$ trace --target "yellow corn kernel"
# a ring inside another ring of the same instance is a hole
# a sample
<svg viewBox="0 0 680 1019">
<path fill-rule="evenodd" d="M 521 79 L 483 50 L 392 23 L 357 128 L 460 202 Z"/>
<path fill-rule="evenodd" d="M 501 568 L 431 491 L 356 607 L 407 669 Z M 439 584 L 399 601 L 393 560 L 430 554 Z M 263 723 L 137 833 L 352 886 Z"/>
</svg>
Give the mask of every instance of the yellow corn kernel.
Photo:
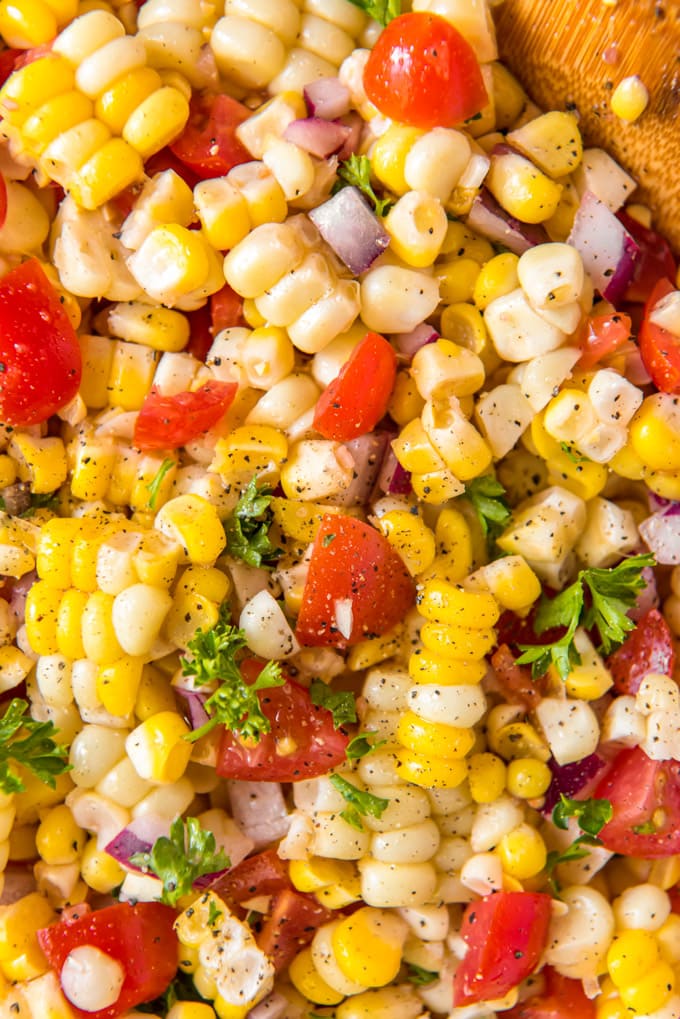
<svg viewBox="0 0 680 1019">
<path fill-rule="evenodd" d="M 503 726 L 494 734 L 489 733 L 489 747 L 507 761 L 528 757 L 547 762 L 551 756 L 549 748 L 530 724 L 525 722 L 513 722 Z"/>
<path fill-rule="evenodd" d="M 25 613 L 25 621 L 27 637 L 32 650 L 38 655 L 50 655 L 58 652 L 57 629 L 59 606 L 63 591 L 54 587 L 43 581 L 39 581 L 31 587 L 26 600 Z"/>
<path fill-rule="evenodd" d="M 528 824 L 524 823 L 501 837 L 497 850 L 505 873 L 521 881 L 537 875 L 545 867 L 547 856 L 546 846 L 539 832 Z"/>
<path fill-rule="evenodd" d="M 17 476 L 16 463 L 10 456 L 3 454 L 0 457 L 0 489 L 8 486 L 14 483 Z"/>
<path fill-rule="evenodd" d="M 613 679 L 609 671 L 601 660 L 599 662 L 585 663 L 578 665 L 573 665 L 568 676 L 565 681 L 565 688 L 568 695 L 573 698 L 589 701 L 597 700 L 613 686 Z"/>
<path fill-rule="evenodd" d="M 388 406 L 388 412 L 398 426 L 407 425 L 412 419 L 418 419 L 424 405 L 424 401 L 418 390 L 414 380 L 410 373 L 402 370 L 397 373 L 395 384 Z"/>
<path fill-rule="evenodd" d="M 145 160 L 178 137 L 182 131 L 189 117 L 189 104 L 187 98 L 177 89 L 168 84 L 154 91 L 142 101 L 126 122 L 122 134 L 126 142 Z"/>
<path fill-rule="evenodd" d="M 340 921 L 334 929 L 331 940 L 336 962 L 343 975 L 349 980 L 367 987 L 379 987 L 390 983 L 397 975 L 401 965 L 402 949 L 406 934 L 406 924 L 393 913 L 366 906 Z"/>
<path fill-rule="evenodd" d="M 676 967 L 680 961 L 680 915 L 672 912 L 662 926 L 655 931 L 655 936 L 657 940 L 661 957 Z"/>
<path fill-rule="evenodd" d="M 449 760 L 462 758 L 468 753 L 474 744 L 475 737 L 473 730 L 440 723 L 426 721 L 411 711 L 406 711 L 401 714 L 397 729 L 397 738 L 402 745 L 417 754 Z"/>
<path fill-rule="evenodd" d="M 177 1001 L 167 1013 L 166 1019 L 215 1019 L 216 1012 L 212 1005 L 202 1002 Z M 218 1010 L 217 1014 L 223 1019 L 222 1013 Z M 246 1010 L 251 1006 L 246 1006 Z M 224 1019 L 227 1019 L 226 1014 Z"/>
<path fill-rule="evenodd" d="M 215 458 L 209 469 L 218 472 L 226 483 L 235 476 L 259 474 L 275 475 L 288 454 L 288 442 L 284 434 L 277 429 L 267 425 L 245 425 L 234 429 L 227 438 L 218 439 L 215 448 Z"/>
<path fill-rule="evenodd" d="M 231 581 L 228 575 L 215 567 L 189 566 L 182 574 L 177 583 L 176 593 L 183 592 L 187 594 L 196 594 L 219 604 L 225 600 L 231 591 Z"/>
<path fill-rule="evenodd" d="M 462 759 L 456 760 L 429 757 L 425 754 L 418 754 L 405 748 L 397 752 L 397 765 L 401 778 L 423 788 L 457 788 L 467 778 L 467 768 L 466 761 Z"/>
<path fill-rule="evenodd" d="M 448 658 L 467 660 L 479 660 L 489 653 L 495 645 L 496 639 L 494 630 L 490 628 L 473 629 L 468 627 L 426 622 L 421 629 L 420 636 L 423 645 L 429 650 Z"/>
<path fill-rule="evenodd" d="M 37 941 L 37 931 L 55 921 L 57 917 L 46 899 L 35 891 L 19 899 L 10 905 L 0 907 L 0 970 L 7 979 L 16 981 L 33 979 L 48 970 L 49 966 Z"/>
<path fill-rule="evenodd" d="M 22 652 L 19 648 L 12 645 L 0 646 L 0 692 L 11 690 L 28 677 L 34 666 L 34 660 Z"/>
<path fill-rule="evenodd" d="M 11 74 L 0 91 L 0 115 L 12 125 L 21 126 L 30 114 L 42 105 L 48 97 L 75 90 L 75 74 L 68 61 L 59 55 L 53 53 L 34 61 Z"/>
<path fill-rule="evenodd" d="M 168 587 L 175 578 L 181 551 L 177 544 L 155 531 L 150 531 L 143 535 L 141 543 L 133 555 L 132 560 L 135 571 L 140 582 L 156 587 Z"/>
<path fill-rule="evenodd" d="M 71 575 L 73 585 L 80 590 L 91 592 L 97 591 L 98 586 L 96 572 L 99 549 L 103 542 L 114 534 L 130 529 L 128 523 L 123 518 L 111 519 L 104 517 L 92 521 L 88 520 L 88 529 L 90 524 L 93 526 L 74 541 L 71 559 Z"/>
<path fill-rule="evenodd" d="M 98 671 L 96 683 L 97 694 L 104 708 L 112 715 L 124 718 L 131 714 L 134 708 L 142 676 L 143 660 L 137 657 L 126 656 L 110 664 L 102 666 Z"/>
<path fill-rule="evenodd" d="M 435 268 L 436 275 L 440 282 L 440 299 L 446 304 L 456 304 L 471 301 L 480 272 L 480 264 L 472 258 L 455 258 L 455 259 L 438 262 Z"/>
<path fill-rule="evenodd" d="M 367 639 L 352 646 L 349 650 L 346 661 L 347 668 L 351 671 L 362 671 L 388 659 L 398 654 L 401 648 L 404 633 L 402 624 L 397 625 L 379 637 Z"/>
<path fill-rule="evenodd" d="M 98 847 L 96 838 L 92 838 L 86 843 L 80 863 L 82 877 L 87 885 L 95 891 L 104 894 L 108 894 L 115 888 L 120 885 L 125 876 L 125 872 L 119 863 L 109 854 Z"/>
<path fill-rule="evenodd" d="M 260 313 L 253 298 L 245 298 L 243 302 L 243 316 L 247 325 L 253 329 L 265 326 L 267 325 L 267 321 Z"/>
<path fill-rule="evenodd" d="M 576 118 L 573 114 L 559 111 L 550 111 L 526 122 L 507 136 L 511 145 L 534 162 L 544 173 L 553 178 L 561 178 L 577 169 L 582 160 L 583 146 Z"/>
<path fill-rule="evenodd" d="M 534 603 L 541 593 L 541 582 L 526 561 L 520 556 L 507 556 L 486 565 L 482 570 L 483 580 L 502 608 L 521 613 Z"/>
<path fill-rule="evenodd" d="M 552 780 L 552 773 L 545 762 L 532 758 L 517 758 L 509 762 L 506 775 L 507 788 L 510 793 L 520 799 L 533 799 L 544 795 Z"/>
<path fill-rule="evenodd" d="M 68 588 L 72 584 L 71 567 L 71 560 L 74 543 L 79 536 L 88 534 L 91 530 L 87 522 L 73 518 L 62 518 L 54 517 L 42 527 L 37 545 L 36 566 L 39 577 L 54 587 Z"/>
<path fill-rule="evenodd" d="M 108 381 L 108 401 L 112 407 L 120 407 L 125 410 L 139 410 L 150 390 L 159 357 L 158 352 L 147 347 L 121 341 L 115 341 L 111 369 Z"/>
<path fill-rule="evenodd" d="M 296 889 L 302 892 L 315 893 L 330 885 L 348 881 L 357 874 L 356 866 L 350 861 L 333 860 L 321 857 L 312 857 L 307 860 L 289 860 L 289 873 L 290 879 Z"/>
<path fill-rule="evenodd" d="M 234 247 L 249 233 L 253 225 L 245 198 L 228 178 L 222 177 L 199 182 L 194 189 L 194 198 L 198 215 L 208 240 L 218 250 L 229 250 Z"/>
<path fill-rule="evenodd" d="M 415 683 L 435 683 L 439 685 L 473 685 L 481 682 L 487 672 L 487 665 L 484 659 L 470 661 L 444 657 L 426 649 L 418 649 L 409 656 L 408 673 Z"/>
<path fill-rule="evenodd" d="M 399 435 L 392 443 L 392 448 L 398 461 L 405 470 L 420 474 L 426 474 L 444 469 L 444 462 L 430 441 L 419 418 L 415 418 L 404 427 Z"/>
<path fill-rule="evenodd" d="M 675 500 L 680 499 L 680 471 L 669 472 L 651 471 L 645 470 L 643 478 L 648 488 L 656 494 L 664 498 Z"/>
<path fill-rule="evenodd" d="M 632 123 L 638 119 L 646 109 L 649 102 L 649 93 L 644 83 L 638 75 L 632 75 L 623 79 L 617 86 L 611 96 L 610 107 L 615 116 L 628 123 Z"/>
<path fill-rule="evenodd" d="M 419 500 L 434 505 L 441 505 L 463 493 L 465 487 L 451 471 L 445 467 L 442 469 L 425 473 L 413 472 L 411 482 L 414 493 Z"/>
<path fill-rule="evenodd" d="M 166 784 L 178 781 L 186 769 L 192 750 L 192 744 L 184 738 L 191 731 L 178 713 L 171 711 L 164 711 L 147 718 L 130 733 L 126 741 L 126 749 L 135 769 L 140 776 L 148 781 L 160 784 Z"/>
<path fill-rule="evenodd" d="M 21 0 L 13 3 L 4 0 L 0 5 L 0 33 L 9 47 L 24 49 L 41 46 L 51 41 L 57 35 L 57 19 L 49 6 L 41 0 Z"/>
<path fill-rule="evenodd" d="M 194 986 L 200 995 L 205 998 L 216 999 L 218 992 L 216 984 L 214 980 L 200 962 L 193 973 L 193 980 Z"/>
<path fill-rule="evenodd" d="M 71 482 L 71 490 L 74 497 L 90 501 L 104 499 L 108 492 L 117 457 L 115 444 L 106 437 L 102 439 L 87 439 L 77 440 L 75 444 L 75 459 L 72 467 Z"/>
<path fill-rule="evenodd" d="M 494 256 L 494 249 L 490 242 L 469 229 L 464 223 L 458 220 L 452 220 L 448 222 L 446 238 L 442 248 L 442 255 L 453 255 L 459 258 L 472 259 L 482 266 Z"/>
<path fill-rule="evenodd" d="M 219 609 L 216 603 L 200 595 L 178 591 L 164 621 L 164 633 L 168 640 L 180 647 L 186 649 L 199 627 L 204 632 L 215 627 L 219 617 Z"/>
<path fill-rule="evenodd" d="M 653 1013 L 667 1002 L 673 992 L 675 985 L 675 972 L 668 962 L 661 960 L 652 965 L 648 965 L 646 972 L 637 981 L 619 987 L 619 993 L 622 1001 L 629 1011 L 635 1014 L 646 1014 Z"/>
<path fill-rule="evenodd" d="M 440 329 L 442 336 L 476 353 L 481 360 L 487 376 L 494 372 L 500 366 L 500 360 L 489 337 L 484 320 L 479 309 L 468 303 L 456 303 L 444 308 L 442 312 L 440 323 Z"/>
<path fill-rule="evenodd" d="M 603 995 L 598 996 L 596 1003 L 596 1013 L 597 1019 L 630 1019 L 631 1016 L 618 995 L 605 999 Z"/>
<path fill-rule="evenodd" d="M 124 653 L 117 639 L 112 617 L 112 612 L 114 597 L 102 591 L 95 591 L 88 598 L 83 611 L 81 621 L 81 630 L 83 645 L 87 657 L 100 666 L 108 665 L 124 657 Z"/>
<path fill-rule="evenodd" d="M 335 1012 L 336 1019 L 392 1019 L 397 1016 L 415 1015 L 419 1014 L 418 1003 L 414 988 L 408 985 L 403 984 L 379 989 L 371 989 L 348 998 L 338 1006 Z"/>
<path fill-rule="evenodd" d="M 85 833 L 76 823 L 70 810 L 65 804 L 61 804 L 49 810 L 42 818 L 36 833 L 36 847 L 42 859 L 49 865 L 61 865 L 73 863 L 78 859 L 83 850 L 85 843 Z"/>
<path fill-rule="evenodd" d="M 270 504 L 274 519 L 285 535 L 297 541 L 307 544 L 313 541 L 323 518 L 328 513 L 339 512 L 338 508 L 314 502 L 308 502 L 280 497 L 273 497 Z"/>
<path fill-rule="evenodd" d="M 188 494 L 176 497 L 165 504 L 156 515 L 155 525 L 163 534 L 179 543 L 183 550 L 184 561 L 200 566 L 211 566 L 226 547 L 226 536 L 215 507 L 205 499 L 196 495 Z"/>
<path fill-rule="evenodd" d="M 400 555 L 410 573 L 416 575 L 431 565 L 436 551 L 434 534 L 419 516 L 406 510 L 393 510 L 378 518 L 378 527 L 392 546 Z"/>
<path fill-rule="evenodd" d="M 126 341 L 145 345 L 160 351 L 181 352 L 189 340 L 189 322 L 185 315 L 180 312 L 164 307 L 152 307 L 140 302 L 127 302 L 112 305 L 108 312 L 107 319 L 108 328 L 112 335 Z"/>
<path fill-rule="evenodd" d="M 45 494 L 53 492 L 63 484 L 67 475 L 66 451 L 62 439 L 54 437 L 39 438 L 25 432 L 15 432 L 10 445 L 10 451 L 16 460 L 19 479 L 30 484 L 31 490 L 37 494 Z"/>
<path fill-rule="evenodd" d="M 639 456 L 647 469 L 654 471 L 680 471 L 680 430 L 676 405 L 676 397 L 669 394 L 658 393 L 645 399 L 630 423 L 629 440 L 634 452 Z"/>
<path fill-rule="evenodd" d="M 93 103 L 79 91 L 75 90 L 50 98 L 27 118 L 22 129 L 22 141 L 28 154 L 35 158 L 41 155 L 50 143 L 56 139 L 59 134 L 93 117 Z"/>
<path fill-rule="evenodd" d="M 124 139 L 113 137 L 104 143 L 80 166 L 70 182 L 70 192 L 75 201 L 84 208 L 90 210 L 96 209 L 142 178 L 144 170 L 141 157 Z"/>
<path fill-rule="evenodd" d="M 456 398 L 445 395 L 441 397 L 436 396 L 426 402 L 422 417 L 423 427 L 430 441 L 444 461 L 447 468 L 458 479 L 465 481 L 475 478 L 485 473 L 491 464 L 493 458 L 490 448 L 474 425 L 465 417 L 463 407 Z"/>
<path fill-rule="evenodd" d="M 517 266 L 519 259 L 517 255 L 511 252 L 506 252 L 495 256 L 483 265 L 476 280 L 473 293 L 473 299 L 476 306 L 482 311 L 495 299 L 505 295 L 516 289 L 519 285 Z"/>
<path fill-rule="evenodd" d="M 108 385 L 115 345 L 109 337 L 82 334 L 78 336 L 83 362 L 83 371 L 80 392 L 81 396 L 89 408 L 102 408 L 108 406 Z"/>
<path fill-rule="evenodd" d="M 500 614 L 498 603 L 492 594 L 464 590 L 463 588 L 441 581 L 427 581 L 418 596 L 418 612 L 432 622 L 443 624 L 458 625 L 465 623 L 471 628 L 482 629 L 495 626 Z"/>
<path fill-rule="evenodd" d="M 144 721 L 152 715 L 165 711 L 172 711 L 176 705 L 173 689 L 168 680 L 159 669 L 147 663 L 143 669 L 140 683 L 137 692 L 134 708 L 134 714 L 140 721 Z"/>
<path fill-rule="evenodd" d="M 522 222 L 534 224 L 543 222 L 551 217 L 556 210 L 563 188 L 551 179 L 527 159 L 514 153 L 507 153 L 500 156 L 491 157 L 491 165 L 485 183 L 501 206 L 513 216 Z"/>
<path fill-rule="evenodd" d="M 659 957 L 658 943 L 655 937 L 651 932 L 640 929 L 630 929 L 619 932 L 608 950 L 606 959 L 608 972 L 613 982 L 617 988 L 636 983 L 643 977 Z"/>
<path fill-rule="evenodd" d="M 468 777 L 471 796 L 476 803 L 492 803 L 502 795 L 506 786 L 506 766 L 504 761 L 495 754 L 483 752 L 470 755 L 468 762 Z"/>
<path fill-rule="evenodd" d="M 129 118 L 154 91 L 161 87 L 161 79 L 157 71 L 149 67 L 141 67 L 133 70 L 117 80 L 96 99 L 95 108 L 95 116 L 107 125 L 113 134 L 120 135 Z"/>
<path fill-rule="evenodd" d="M 325 1006 L 331 1006 L 343 1001 L 344 995 L 331 988 L 320 976 L 314 965 L 311 949 L 305 948 L 294 958 L 290 965 L 288 974 L 293 985 L 306 999 L 318 1005 Z"/>
<path fill-rule="evenodd" d="M 425 133 L 421 130 L 393 123 L 374 143 L 371 153 L 371 165 L 372 171 L 380 182 L 396 195 L 401 196 L 410 190 L 405 177 L 405 164 L 406 158 L 413 144 Z"/>
<path fill-rule="evenodd" d="M 347 880 L 326 887 L 315 893 L 315 897 L 320 904 L 331 910 L 342 910 L 352 903 L 359 901 L 362 897 L 362 886 L 360 874 L 356 872 Z"/>
<path fill-rule="evenodd" d="M 601 492 L 605 485 L 608 477 L 607 466 L 588 460 L 581 462 L 581 458 L 575 457 L 546 431 L 542 413 L 535 416 L 531 424 L 530 435 L 536 450 L 548 464 L 550 481 L 555 484 L 559 484 L 586 500 L 593 498 Z"/>
</svg>

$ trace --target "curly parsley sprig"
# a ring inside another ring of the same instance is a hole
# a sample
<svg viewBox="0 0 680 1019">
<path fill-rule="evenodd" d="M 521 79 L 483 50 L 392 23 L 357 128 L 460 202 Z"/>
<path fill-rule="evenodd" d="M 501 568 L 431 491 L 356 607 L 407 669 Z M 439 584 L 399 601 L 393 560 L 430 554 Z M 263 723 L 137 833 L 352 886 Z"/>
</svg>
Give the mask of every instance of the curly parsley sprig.
<svg viewBox="0 0 680 1019">
<path fill-rule="evenodd" d="M 232 513 L 226 521 L 224 527 L 227 540 L 227 552 L 234 557 L 242 560 L 252 567 L 270 569 L 275 566 L 282 554 L 282 550 L 272 543 L 269 533 L 274 517 L 270 506 L 273 488 L 265 482 L 258 482 L 257 477 L 253 477 L 243 491 Z"/>
<path fill-rule="evenodd" d="M 557 865 L 581 859 L 588 855 L 589 847 L 602 845 L 598 836 L 603 827 L 610 821 L 613 815 L 613 806 L 609 800 L 596 798 L 581 800 L 572 799 L 561 794 L 559 802 L 555 806 L 552 813 L 552 820 L 556 827 L 567 831 L 569 819 L 575 817 L 581 833 L 564 851 L 551 850 L 547 855 L 546 868 L 549 882 L 557 895 L 559 891 L 559 885 L 553 873 Z"/>
<path fill-rule="evenodd" d="M 368 16 L 384 26 L 401 14 L 401 0 L 351 0 L 349 1 L 365 12 Z"/>
<path fill-rule="evenodd" d="M 373 188 L 371 181 L 371 164 L 369 158 L 365 155 L 357 155 L 353 153 L 349 158 L 339 164 L 337 174 L 339 179 L 333 189 L 334 195 L 345 186 L 354 186 L 368 199 L 377 215 L 381 217 L 385 215 L 393 203 L 391 199 L 382 199 L 378 197 Z"/>
<path fill-rule="evenodd" d="M 171 824 L 169 836 L 161 836 L 154 843 L 151 851 L 133 854 L 129 860 L 132 864 L 156 875 L 163 882 L 162 902 L 175 907 L 181 897 L 191 892 L 194 882 L 200 877 L 227 869 L 230 865 L 229 858 L 222 849 L 217 850 L 213 833 L 203 829 L 197 818 L 189 817 L 184 821 L 179 817 Z"/>
<path fill-rule="evenodd" d="M 346 801 L 349 806 L 339 814 L 346 822 L 359 831 L 364 831 L 361 815 L 369 815 L 379 819 L 389 805 L 389 800 L 369 793 L 360 789 L 339 774 L 331 774 L 330 782 Z"/>
<path fill-rule="evenodd" d="M 29 705 L 24 699 L 15 698 L 9 704 L 0 721 L 0 789 L 6 793 L 22 792 L 26 786 L 14 766 L 19 765 L 28 770 L 48 786 L 55 788 L 56 778 L 70 769 L 67 748 L 58 744 L 55 739 L 58 732 L 53 723 L 36 721 L 28 715 Z"/>
</svg>

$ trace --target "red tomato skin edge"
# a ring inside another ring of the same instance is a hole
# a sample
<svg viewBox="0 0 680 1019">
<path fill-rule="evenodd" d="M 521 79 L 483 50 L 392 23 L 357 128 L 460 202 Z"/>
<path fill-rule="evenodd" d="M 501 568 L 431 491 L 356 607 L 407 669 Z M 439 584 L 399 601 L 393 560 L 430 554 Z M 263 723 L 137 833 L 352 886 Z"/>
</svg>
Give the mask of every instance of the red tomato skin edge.
<svg viewBox="0 0 680 1019">
<path fill-rule="evenodd" d="M 651 322 L 649 316 L 658 302 L 674 290 L 673 285 L 663 277 L 655 285 L 645 306 L 643 320 L 640 328 L 638 340 L 642 360 L 654 383 L 661 392 L 672 393 L 680 389 L 680 340 L 667 330 Z"/>
<path fill-rule="evenodd" d="M 371 431 L 384 416 L 395 384 L 397 369 L 396 354 L 391 345 L 380 334 L 369 332 L 357 345 L 337 376 L 333 379 L 318 400 L 314 416 L 314 427 L 325 438 L 343 442 L 349 441 Z"/>
<path fill-rule="evenodd" d="M 154 388 L 147 396 L 137 418 L 133 440 L 135 446 L 142 451 L 179 448 L 204 434 L 217 424 L 231 406 L 238 387 L 236 383 L 213 380 L 205 383 L 197 390 L 183 392 L 170 396 L 164 396 Z"/>
</svg>

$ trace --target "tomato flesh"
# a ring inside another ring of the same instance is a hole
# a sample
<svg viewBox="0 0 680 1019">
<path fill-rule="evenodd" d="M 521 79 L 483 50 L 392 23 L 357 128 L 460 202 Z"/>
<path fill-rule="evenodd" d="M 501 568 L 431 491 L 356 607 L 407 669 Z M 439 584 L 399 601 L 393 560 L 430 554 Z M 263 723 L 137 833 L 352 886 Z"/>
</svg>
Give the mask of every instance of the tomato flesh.
<svg viewBox="0 0 680 1019">
<path fill-rule="evenodd" d="M 415 586 L 402 560 L 382 534 L 369 525 L 352 517 L 328 514 L 323 518 L 314 542 L 296 630 L 298 641 L 307 646 L 330 646 L 345 648 L 368 638 L 381 635 L 402 620 L 415 599 Z"/>
<path fill-rule="evenodd" d="M 303 947 L 311 943 L 317 928 L 333 919 L 333 914 L 312 897 L 290 889 L 279 892 L 275 897 L 269 914 L 257 938 L 258 945 L 271 959 L 277 972 L 284 971 Z"/>
<path fill-rule="evenodd" d="M 227 411 L 233 400 L 238 387 L 236 383 L 212 381 L 206 383 L 197 390 L 164 396 L 155 387 L 148 395 L 138 415 L 134 435 L 134 445 L 141 450 L 172 449 L 185 445 L 213 427 Z"/>
<path fill-rule="evenodd" d="M 649 316 L 659 301 L 675 289 L 667 279 L 660 279 L 655 285 L 645 306 L 645 311 L 638 338 L 640 351 L 644 364 L 658 390 L 671 394 L 680 388 L 680 340 L 669 331 L 652 322 Z"/>
<path fill-rule="evenodd" d="M 454 1007 L 501 998 L 533 972 L 546 945 L 552 906 L 551 896 L 543 893 L 521 892 L 496 892 L 466 906 L 460 933 L 467 945 L 467 951 L 454 976 Z"/>
<path fill-rule="evenodd" d="M 263 712 L 270 722 L 271 732 L 262 735 L 257 743 L 247 744 L 231 731 L 225 729 L 221 737 L 216 768 L 218 774 L 225 778 L 255 781 L 293 782 L 324 774 L 344 760 L 349 738 L 343 729 L 334 727 L 330 711 L 312 704 L 308 690 L 288 679 L 283 686 L 266 689 L 257 693 Z M 291 744 L 296 748 L 290 752 L 286 752 Z"/>
<path fill-rule="evenodd" d="M 71 950 L 81 946 L 94 946 L 118 961 L 124 969 L 125 978 L 118 1000 L 109 1007 L 94 1011 L 85 1011 L 71 1004 L 72 1012 L 80 1019 L 114 1019 L 139 1004 L 153 999 L 164 992 L 176 974 L 178 958 L 178 943 L 173 928 L 176 912 L 169 907 L 157 902 L 140 902 L 134 905 L 121 903 L 83 914 L 78 910 L 68 918 L 38 931 L 38 940 L 47 959 L 58 976 Z"/>
<path fill-rule="evenodd" d="M 607 665 L 612 675 L 617 693 L 634 695 L 638 690 L 642 681 L 649 672 L 672 676 L 675 658 L 672 635 L 666 621 L 657 609 L 650 609 L 639 621 L 635 629 L 630 632 L 621 646 L 607 658 Z"/>
<path fill-rule="evenodd" d="M 396 121 L 423 129 L 454 126 L 479 113 L 488 101 L 479 63 L 471 45 L 446 19 L 435 14 L 423 12 L 410 12 L 394 18 L 381 33 L 368 58 L 363 79 L 367 96 L 384 115 Z"/>
<path fill-rule="evenodd" d="M 617 217 L 632 236 L 641 251 L 635 263 L 633 277 L 624 296 L 624 301 L 643 303 L 647 301 L 655 285 L 661 279 L 676 280 L 676 264 L 670 246 L 665 238 L 657 232 L 645 226 L 623 211 L 618 211 Z"/>
<path fill-rule="evenodd" d="M 588 370 L 604 358 L 615 352 L 630 338 L 631 330 L 631 321 L 630 316 L 617 312 L 610 315 L 591 316 L 587 320 L 582 338 L 580 342 L 582 353 L 578 363 L 578 367 Z"/>
<path fill-rule="evenodd" d="M 78 393 L 82 372 L 82 358 L 77 336 L 57 293 L 36 258 L 31 258 L 6 274 L 0 281 L 0 421 L 20 427 L 37 424 L 45 421 L 69 402 Z"/>
<path fill-rule="evenodd" d="M 270 896 L 292 887 L 289 876 L 287 863 L 279 858 L 275 849 L 270 849 L 246 858 L 218 879 L 209 887 L 218 895 L 229 902 L 238 904 L 257 896 Z"/>
<path fill-rule="evenodd" d="M 594 797 L 609 799 L 613 809 L 612 819 L 603 827 L 598 836 L 605 848 L 619 854 L 650 858 L 666 857 L 680 852 L 680 762 L 673 760 L 653 761 L 639 746 L 620 751 L 614 760 L 611 768 L 596 788 Z"/>
<path fill-rule="evenodd" d="M 385 414 L 395 384 L 397 367 L 396 354 L 388 341 L 378 334 L 369 332 L 358 344 L 336 378 L 332 380 L 317 402 L 314 417 L 314 427 L 324 438 L 345 442 L 371 431 Z"/>
<path fill-rule="evenodd" d="M 214 95 L 203 94 L 191 99 L 189 119 L 181 135 L 169 147 L 174 155 L 202 179 L 209 179 L 225 175 L 235 166 L 252 160 L 252 156 L 236 137 L 236 128 L 251 115 L 251 111 L 230 96 L 222 94 Z"/>
<path fill-rule="evenodd" d="M 546 966 L 540 971 L 545 980 L 543 993 L 528 998 L 502 1014 L 508 1019 L 563 1019 L 567 1016 L 571 1019 L 596 1019 L 597 1012 L 595 1001 L 587 997 L 580 980 L 571 979 L 560 974 L 551 967 Z"/>
</svg>

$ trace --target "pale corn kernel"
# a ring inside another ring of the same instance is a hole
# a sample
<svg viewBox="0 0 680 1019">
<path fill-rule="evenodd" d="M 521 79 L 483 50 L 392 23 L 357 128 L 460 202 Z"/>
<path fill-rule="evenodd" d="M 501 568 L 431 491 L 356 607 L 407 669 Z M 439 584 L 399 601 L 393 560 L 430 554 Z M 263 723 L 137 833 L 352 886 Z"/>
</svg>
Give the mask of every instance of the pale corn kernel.
<svg viewBox="0 0 680 1019">
<path fill-rule="evenodd" d="M 627 123 L 633 123 L 643 114 L 649 102 L 649 93 L 643 81 L 636 74 L 625 78 L 619 83 L 611 95 L 610 108 L 615 115 Z"/>
</svg>

